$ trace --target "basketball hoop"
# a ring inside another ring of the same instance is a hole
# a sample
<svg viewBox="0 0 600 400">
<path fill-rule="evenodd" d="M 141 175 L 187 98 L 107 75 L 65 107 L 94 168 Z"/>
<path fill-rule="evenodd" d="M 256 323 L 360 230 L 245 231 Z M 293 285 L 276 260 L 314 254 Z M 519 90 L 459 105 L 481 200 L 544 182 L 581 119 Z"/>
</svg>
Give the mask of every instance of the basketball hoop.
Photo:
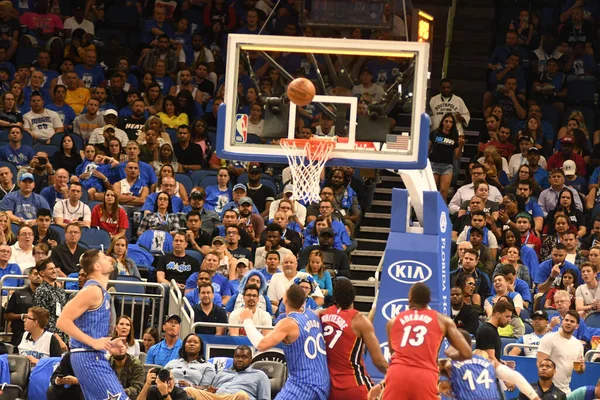
<svg viewBox="0 0 600 400">
<path fill-rule="evenodd" d="M 288 160 L 292 175 L 293 187 L 293 191 L 292 200 L 296 200 L 309 204 L 320 200 L 320 177 L 326 162 L 329 160 L 332 151 L 336 144 L 334 140 L 318 139 L 314 140 L 306 139 L 281 139 L 280 144 Z"/>
</svg>

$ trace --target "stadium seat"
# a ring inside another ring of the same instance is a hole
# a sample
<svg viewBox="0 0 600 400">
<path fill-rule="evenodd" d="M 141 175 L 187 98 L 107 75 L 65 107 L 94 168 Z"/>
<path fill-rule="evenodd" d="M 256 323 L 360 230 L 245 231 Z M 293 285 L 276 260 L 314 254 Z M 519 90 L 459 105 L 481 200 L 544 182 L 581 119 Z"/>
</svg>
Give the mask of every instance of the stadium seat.
<svg viewBox="0 0 600 400">
<path fill-rule="evenodd" d="M 216 176 L 218 171 L 214 170 L 199 170 L 192 173 L 191 178 L 194 186 L 200 186 L 200 182 L 205 176 L 210 175 Z"/>
<path fill-rule="evenodd" d="M 17 176 L 18 172 L 14 164 L 10 163 L 6 161 L 0 161 L 0 167 L 7 167 L 10 169 L 13 176 L 13 183 L 16 183 Z"/>
<path fill-rule="evenodd" d="M 59 149 L 57 146 L 44 144 L 36 144 L 33 148 L 34 152 L 42 151 L 47 153 L 48 157 L 52 157 L 57 153 Z"/>
<path fill-rule="evenodd" d="M 16 223 L 11 223 L 11 229 L 14 234 L 17 235 L 19 229 L 19 225 L 15 224 Z"/>
<path fill-rule="evenodd" d="M 83 138 L 80 135 L 74 134 L 69 135 L 72 137 L 75 147 L 78 150 L 83 150 L 84 144 Z M 59 133 L 54 135 L 53 135 L 51 139 L 50 144 L 56 146 L 60 149 L 61 142 L 65 135 L 64 133 Z"/>
<path fill-rule="evenodd" d="M 149 282 L 156 282 L 156 271 L 154 267 L 152 266 L 138 264 L 137 266 L 138 270 L 139 271 L 141 276 Z"/>
<path fill-rule="evenodd" d="M 91 212 L 97 204 L 102 204 L 102 202 L 94 200 L 90 201 L 88 201 L 87 204 L 90 209 Z"/>
<path fill-rule="evenodd" d="M 269 175 L 263 174 L 260 180 L 260 183 L 266 186 L 271 188 L 276 195 L 278 191 L 272 179 Z M 246 185 L 248 184 L 248 176 L 246 172 L 238 177 L 237 182 Z"/>
<path fill-rule="evenodd" d="M 523 321 L 525 328 L 525 334 L 529 334 L 534 332 L 532 331 L 534 331 L 532 326 L 529 322 L 525 321 Z"/>
<path fill-rule="evenodd" d="M 205 189 L 210 186 L 216 186 L 218 183 L 217 177 L 214 175 L 208 175 L 204 177 L 201 179 L 199 186 L 203 187 Z"/>
<path fill-rule="evenodd" d="M 516 343 L 517 339 L 512 337 L 501 337 L 502 347 L 501 345 L 501 350 L 502 354 L 503 354 L 505 346 L 512 343 Z"/>
<path fill-rule="evenodd" d="M 89 248 L 98 249 L 104 252 L 110 247 L 111 241 L 110 235 L 105 230 L 94 228 L 84 228 L 82 230 L 81 241 L 87 244 Z"/>
<path fill-rule="evenodd" d="M 28 359 L 24 356 L 12 354 L 13 355 L 8 355 L 8 360 L 10 371 L 10 377 L 11 385 L 14 385 L 18 387 L 23 391 L 27 388 L 28 384 L 28 380 L 30 372 L 30 363 Z"/>
<path fill-rule="evenodd" d="M 140 352 L 139 356 L 138 357 L 138 358 L 142 364 L 144 364 L 147 356 L 147 353 L 143 352 Z"/>
<path fill-rule="evenodd" d="M 175 177 L 177 182 L 178 182 L 184 186 L 188 195 L 190 194 L 193 187 L 193 183 L 191 178 L 188 175 L 180 173 L 177 173 Z"/>
<path fill-rule="evenodd" d="M 263 371 L 268 377 L 271 384 L 271 397 L 275 398 L 282 388 L 285 383 L 287 375 L 287 367 L 282 363 L 274 361 L 257 361 L 251 366 L 255 369 Z"/>
<path fill-rule="evenodd" d="M 585 319 L 585 322 L 588 327 L 596 328 L 600 328 L 600 313 L 596 312 L 597 313 L 592 313 L 588 315 Z"/>
<path fill-rule="evenodd" d="M 548 315 L 550 321 L 554 316 L 558 316 L 559 314 L 557 310 L 553 309 L 544 309 Z"/>
<path fill-rule="evenodd" d="M 203 259 L 204 259 L 203 254 L 195 250 L 186 250 L 185 253 L 190 256 L 197 260 L 200 265 L 202 265 Z"/>
<path fill-rule="evenodd" d="M 529 320 L 531 319 L 529 311 L 527 309 L 523 308 L 521 311 L 520 315 L 519 315 L 522 320 L 524 321 Z"/>
<path fill-rule="evenodd" d="M 579 79 L 574 81 L 573 81 L 567 85 L 567 100 L 568 104 L 575 105 L 589 105 L 593 104 L 594 96 L 598 92 L 597 82 L 595 81 L 583 80 Z"/>
<path fill-rule="evenodd" d="M 33 139 L 30 133 L 26 131 L 21 131 L 23 132 L 23 136 L 21 144 L 26 146 L 33 147 Z M 0 132 L 0 142 L 8 142 L 8 135 L 9 131 L 7 130 L 3 130 L 1 131 Z"/>
<path fill-rule="evenodd" d="M 9 343 L 4 343 L 5 346 L 7 350 L 8 354 L 14 354 L 14 352 L 15 346 Z"/>
<path fill-rule="evenodd" d="M 106 12 L 106 21 L 108 21 L 110 26 L 113 26 L 117 28 L 128 29 L 132 30 L 138 28 L 138 13 L 135 7 L 119 5 L 112 5 L 111 7 L 107 7 Z"/>
<path fill-rule="evenodd" d="M 145 294 L 145 287 L 142 285 L 127 285 L 116 283 L 114 286 L 117 292 L 126 293 Z M 134 276 L 122 275 L 118 275 L 116 280 L 124 282 L 133 282 L 144 283 L 141 279 Z"/>
<path fill-rule="evenodd" d="M 177 131 L 176 129 L 168 128 L 164 130 L 168 133 L 168 134 L 173 144 L 178 142 Z"/>
<path fill-rule="evenodd" d="M 65 243 L 65 232 L 64 228 L 58 225 L 54 224 L 53 223 L 50 227 L 55 230 L 59 234 L 61 241 L 61 243 Z"/>
</svg>

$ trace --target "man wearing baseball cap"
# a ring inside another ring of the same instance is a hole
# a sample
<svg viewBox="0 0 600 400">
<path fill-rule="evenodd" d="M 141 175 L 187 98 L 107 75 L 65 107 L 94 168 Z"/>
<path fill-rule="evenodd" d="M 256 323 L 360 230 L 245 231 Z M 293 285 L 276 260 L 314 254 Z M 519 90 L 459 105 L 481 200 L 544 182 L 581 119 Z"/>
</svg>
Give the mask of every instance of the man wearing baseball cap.
<svg viewBox="0 0 600 400">
<path fill-rule="evenodd" d="M 0 203 L 0 211 L 6 211 L 10 222 L 18 224 L 25 223 L 29 224 L 35 222 L 37 210 L 42 208 L 51 209 L 44 197 L 33 192 L 35 185 L 34 177 L 31 173 L 27 172 L 21 175 L 19 179 L 19 191 L 12 192 L 6 195 Z"/>
<path fill-rule="evenodd" d="M 521 136 L 518 141 L 520 152 L 516 154 L 512 155 L 508 163 L 509 171 L 509 179 L 518 174 L 519 167 L 524 164 L 528 164 L 527 156 L 530 148 L 535 147 L 535 143 L 532 137 L 528 136 Z M 540 156 L 539 163 L 542 168 L 545 168 L 547 164 L 546 159 L 542 156 Z"/>
<path fill-rule="evenodd" d="M 165 335 L 163 340 L 152 346 L 148 351 L 146 359 L 146 364 L 156 364 L 164 367 L 169 361 L 179 358 L 179 350 L 182 346 L 182 342 L 179 338 L 181 318 L 176 313 L 165 317 L 162 329 Z"/>
<path fill-rule="evenodd" d="M 586 176 L 586 163 L 582 156 L 574 152 L 575 146 L 575 138 L 570 136 L 565 136 L 560 141 L 560 150 L 548 159 L 547 169 L 550 170 L 562 168 L 565 161 L 570 160 L 574 161 L 577 167 L 576 170 L 577 175 Z"/>
<path fill-rule="evenodd" d="M 104 147 L 108 147 L 108 141 L 115 136 L 121 143 L 122 147 L 126 147 L 128 140 L 127 134 L 122 130 L 116 127 L 116 124 L 118 120 L 118 114 L 116 110 L 112 109 L 108 109 L 104 111 L 103 116 L 105 126 L 94 129 L 91 134 L 89 140 L 89 144 L 105 144 Z M 113 132 L 107 131 L 107 127 L 113 127 Z"/>
<path fill-rule="evenodd" d="M 527 156 L 527 160 L 530 167 L 533 173 L 533 177 L 534 179 L 542 189 L 547 189 L 549 186 L 548 172 L 546 170 L 541 164 L 541 159 L 540 150 L 536 147 L 531 147 L 528 151 Z"/>
<path fill-rule="evenodd" d="M 231 201 L 224 205 L 220 214 L 222 218 L 225 211 L 232 209 L 238 211 L 240 199 L 247 197 L 247 186 L 241 183 L 237 183 L 239 184 L 234 185 L 232 191 L 233 196 Z M 260 213 L 253 203 L 252 212 L 260 215 Z"/>
<path fill-rule="evenodd" d="M 570 187 L 574 188 L 576 190 L 580 193 L 587 194 L 588 192 L 588 186 L 586 178 L 577 174 L 577 168 L 576 163 L 572 160 L 566 160 L 563 164 L 562 168 L 565 174 L 565 184 Z"/>
<path fill-rule="evenodd" d="M 533 333 L 526 334 L 519 338 L 516 343 L 519 344 L 538 346 L 541 340 L 548 332 L 548 324 L 549 318 L 547 312 L 543 310 L 537 310 L 531 316 L 533 329 Z M 509 355 L 514 356 L 523 356 L 534 358 L 537 356 L 537 348 L 524 348 L 516 347 L 510 350 Z"/>
</svg>

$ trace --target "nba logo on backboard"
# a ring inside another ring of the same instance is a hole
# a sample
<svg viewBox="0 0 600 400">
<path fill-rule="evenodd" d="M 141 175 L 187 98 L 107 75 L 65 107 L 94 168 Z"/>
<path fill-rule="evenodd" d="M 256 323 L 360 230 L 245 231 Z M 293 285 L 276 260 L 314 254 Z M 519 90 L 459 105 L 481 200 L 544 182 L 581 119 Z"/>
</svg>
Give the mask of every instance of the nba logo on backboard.
<svg viewBox="0 0 600 400">
<path fill-rule="evenodd" d="M 249 115 L 243 114 L 236 114 L 236 125 L 234 141 L 236 143 L 246 143 L 247 139 L 248 116 Z"/>
</svg>

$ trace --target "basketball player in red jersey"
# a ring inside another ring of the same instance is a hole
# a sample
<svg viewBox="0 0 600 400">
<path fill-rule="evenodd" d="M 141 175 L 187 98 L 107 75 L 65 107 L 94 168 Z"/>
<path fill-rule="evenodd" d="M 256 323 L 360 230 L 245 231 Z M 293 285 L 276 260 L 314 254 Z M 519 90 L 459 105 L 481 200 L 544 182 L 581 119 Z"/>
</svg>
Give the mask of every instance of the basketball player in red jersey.
<svg viewBox="0 0 600 400">
<path fill-rule="evenodd" d="M 327 347 L 327 359 L 331 381 L 331 388 L 329 400 L 367 400 L 369 391 L 372 387 L 373 383 L 365 368 L 362 357 L 365 344 L 371 356 L 374 364 L 382 373 L 386 373 L 388 364 L 382 353 L 372 325 L 360 312 L 354 309 L 355 289 L 349 279 L 337 279 L 334 294 L 335 301 L 334 305 L 321 312 L 320 316 L 324 333 L 324 337 Z"/>
<path fill-rule="evenodd" d="M 392 354 L 390 365 L 384 381 L 373 387 L 369 393 L 369 399 L 377 399 L 384 387 L 383 400 L 438 400 L 438 395 L 437 383 L 439 374 L 437 358 L 442 340 L 445 336 L 457 351 L 454 359 L 460 361 L 472 358 L 471 344 L 466 341 L 452 320 L 434 310 L 428 309 L 428 305 L 431 299 L 431 290 L 423 283 L 416 283 L 410 288 L 408 296 L 409 310 L 400 313 L 387 323 L 388 345 Z"/>
</svg>

